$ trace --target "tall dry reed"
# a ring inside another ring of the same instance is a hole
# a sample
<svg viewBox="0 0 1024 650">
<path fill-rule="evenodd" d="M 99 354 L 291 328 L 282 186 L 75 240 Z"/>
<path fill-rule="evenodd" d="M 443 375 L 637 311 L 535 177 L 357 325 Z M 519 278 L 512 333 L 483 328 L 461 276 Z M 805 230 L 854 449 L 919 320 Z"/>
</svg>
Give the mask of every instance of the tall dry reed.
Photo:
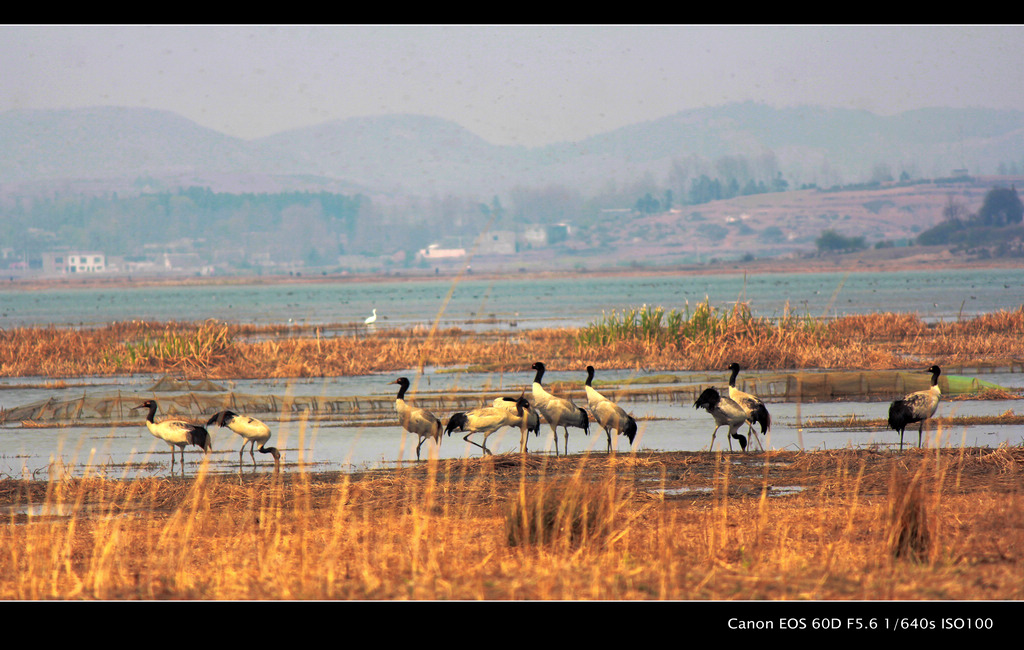
<svg viewBox="0 0 1024 650">
<path fill-rule="evenodd" d="M 651 307 L 606 315 L 586 327 L 474 333 L 455 328 L 436 331 L 425 327 L 325 337 L 317 329 L 241 326 L 210 321 L 201 323 L 122 323 L 91 329 L 46 327 L 0 330 L 0 376 L 37 376 L 62 377 L 171 372 L 192 378 L 296 377 L 357 375 L 430 366 L 497 371 L 523 370 L 541 358 L 551 367 L 580 370 L 595 362 L 607 367 L 655 369 L 720 369 L 734 361 L 749 369 L 824 368 L 882 369 L 916 366 L 921 358 L 943 365 L 1015 364 L 1024 356 L 1024 310 L 1020 309 L 946 323 L 927 324 L 913 314 L 879 314 L 823 319 L 788 314 L 776 319 L 754 316 L 743 302 L 728 310 L 715 309 L 706 301 L 683 313 Z"/>
<path fill-rule="evenodd" d="M 0 481 L 0 501 L 9 508 L 0 529 L 0 599 L 744 599 L 1019 599 L 1024 596 L 1019 549 L 1023 543 L 1020 450 L 926 451 L 897 454 L 845 451 L 812 454 L 778 453 L 770 463 L 738 463 L 726 454 L 656 454 L 559 458 L 505 456 L 426 462 L 402 469 L 361 474 L 245 474 L 239 477 L 211 476 L 201 468 L 186 479 L 77 479 L 55 473 L 50 482 Z M 907 562 L 891 553 L 896 504 L 915 501 L 924 506 L 927 521 L 903 529 L 928 531 L 927 562 Z M 889 488 L 895 472 L 916 477 L 920 496 L 908 500 Z M 773 496 L 785 484 L 796 489 Z"/>
</svg>

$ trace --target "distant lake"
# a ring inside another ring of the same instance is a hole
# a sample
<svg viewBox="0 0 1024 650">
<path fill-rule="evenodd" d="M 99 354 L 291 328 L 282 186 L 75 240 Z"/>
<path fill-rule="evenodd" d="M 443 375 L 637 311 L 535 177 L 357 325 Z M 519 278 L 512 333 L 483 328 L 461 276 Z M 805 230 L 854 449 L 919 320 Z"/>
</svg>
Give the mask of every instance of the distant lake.
<svg viewBox="0 0 1024 650">
<path fill-rule="evenodd" d="M 484 318 L 492 322 L 487 326 L 547 327 L 582 326 L 613 310 L 648 305 L 680 310 L 709 298 L 713 305 L 727 308 L 739 300 L 748 302 L 756 316 L 781 316 L 787 307 L 796 314 L 829 317 L 877 312 L 915 312 L 928 321 L 947 320 L 1017 307 L 1024 303 L 1024 269 L 984 269 L 893 272 L 641 275 L 610 277 L 587 274 L 556 278 L 434 279 L 390 281 L 343 280 L 307 283 L 47 289 L 24 291 L 0 291 L 0 327 L 47 325 L 93 326 L 116 321 L 190 321 L 212 319 L 244 324 L 297 324 L 320 325 L 360 323 L 377 308 L 377 327 L 401 327 L 432 324 L 438 318 L 442 326 L 461 326 Z"/>
</svg>

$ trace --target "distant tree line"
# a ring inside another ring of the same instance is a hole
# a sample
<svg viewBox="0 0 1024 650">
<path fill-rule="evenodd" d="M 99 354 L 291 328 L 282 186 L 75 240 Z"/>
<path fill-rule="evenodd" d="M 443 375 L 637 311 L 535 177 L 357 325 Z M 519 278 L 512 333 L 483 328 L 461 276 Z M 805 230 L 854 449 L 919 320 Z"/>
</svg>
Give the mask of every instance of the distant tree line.
<svg viewBox="0 0 1024 650">
<path fill-rule="evenodd" d="M 188 187 L 181 190 L 124 196 L 113 194 L 101 197 L 83 195 L 21 198 L 0 205 L 0 241 L 7 242 L 20 253 L 31 255 L 58 247 L 85 249 L 133 258 L 154 245 L 173 248 L 175 242 L 188 242 L 184 247 L 244 251 L 246 246 L 257 247 L 272 257 L 276 251 L 293 256 L 336 256 L 339 249 L 358 235 L 359 217 L 370 208 L 369 200 L 361 195 L 344 195 L 325 192 L 242 193 L 238 194 L 214 192 L 204 187 Z"/>
<path fill-rule="evenodd" d="M 981 207 L 976 214 L 972 214 L 964 204 L 951 196 L 943 209 L 943 220 L 935 226 L 921 233 L 916 241 L 922 245 L 944 245 L 954 243 L 960 246 L 982 245 L 1006 234 L 994 231 L 1020 225 L 1024 219 L 1024 206 L 1014 186 L 1008 188 L 996 187 L 986 193 Z"/>
<path fill-rule="evenodd" d="M 866 242 L 864 236 L 846 236 L 832 229 L 827 229 L 820 234 L 816 241 L 816 245 L 820 253 L 837 252 L 850 252 L 867 248 Z"/>
<path fill-rule="evenodd" d="M 690 204 L 699 204 L 742 196 L 787 191 L 788 183 L 780 173 L 769 183 L 750 178 L 741 186 L 737 177 L 730 177 L 724 180 L 710 177 L 705 174 L 691 181 L 688 197 Z"/>
</svg>

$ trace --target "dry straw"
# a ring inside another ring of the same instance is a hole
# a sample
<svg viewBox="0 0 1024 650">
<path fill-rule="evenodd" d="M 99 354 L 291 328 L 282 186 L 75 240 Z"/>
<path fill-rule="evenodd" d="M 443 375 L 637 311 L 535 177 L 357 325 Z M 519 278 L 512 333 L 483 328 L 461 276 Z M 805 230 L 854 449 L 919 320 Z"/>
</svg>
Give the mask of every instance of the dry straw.
<svg viewBox="0 0 1024 650">
<path fill-rule="evenodd" d="M 8 509 L 0 533 L 0 599 L 856 599 L 1021 599 L 1022 558 L 1015 550 L 1024 545 L 1022 449 L 995 450 L 915 450 L 902 454 L 863 450 L 806 453 L 774 452 L 769 459 L 736 454 L 658 453 L 553 457 L 532 454 L 429 461 L 394 470 L 351 474 L 275 473 L 217 476 L 199 469 L 187 478 L 120 480 L 55 473 L 48 482 L 0 480 L 0 503 Z"/>
<path fill-rule="evenodd" d="M 423 327 L 323 338 L 316 329 L 242 326 L 210 321 L 202 323 L 121 323 L 90 329 L 62 328 L 17 328 L 0 331 L 0 376 L 38 376 L 61 377 L 173 372 L 191 378 L 299 377 L 353 375 L 407 370 L 411 367 L 467 367 L 494 372 L 520 370 L 537 357 L 567 369 L 583 369 L 587 363 L 599 363 L 606 367 L 657 369 L 720 369 L 733 360 L 750 369 L 817 368 L 891 369 L 921 365 L 913 360 L 923 358 L 942 366 L 995 364 L 1015 366 L 1024 358 L 1024 307 L 949 323 L 927 324 L 914 314 L 870 314 L 829 319 L 794 315 L 788 311 L 778 318 L 754 316 L 745 302 L 720 310 L 707 300 L 679 311 L 650 306 L 606 314 L 586 327 L 492 332 L 482 335 L 454 328 L 443 330 Z"/>
</svg>

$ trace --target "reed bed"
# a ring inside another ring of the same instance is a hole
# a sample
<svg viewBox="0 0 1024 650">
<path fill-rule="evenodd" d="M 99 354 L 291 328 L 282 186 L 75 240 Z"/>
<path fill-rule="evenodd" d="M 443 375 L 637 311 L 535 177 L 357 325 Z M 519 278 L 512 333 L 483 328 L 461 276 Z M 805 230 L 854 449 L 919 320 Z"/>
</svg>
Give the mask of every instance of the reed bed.
<svg viewBox="0 0 1024 650">
<path fill-rule="evenodd" d="M 324 337 L 318 329 L 242 326 L 212 321 L 201 323 L 121 323 L 90 329 L 66 328 L 17 328 L 0 331 L 0 376 L 36 376 L 63 377 L 171 372 L 190 378 L 308 377 L 357 375 L 430 366 L 498 371 L 522 370 L 538 359 L 565 370 L 582 370 L 588 363 L 621 368 L 719 370 L 733 360 L 750 369 L 850 368 L 875 369 L 918 367 L 923 359 L 941 365 L 1015 365 L 1024 361 L 1024 307 L 949 323 L 927 324 L 914 314 L 876 314 L 823 319 L 787 315 L 776 320 L 756 316 L 742 302 L 730 310 L 717 310 L 705 302 L 682 312 L 653 307 L 610 313 L 585 327 L 476 334 L 456 328 L 437 330 L 418 328 Z"/>
<path fill-rule="evenodd" d="M 676 453 L 544 458 L 501 455 L 485 459 L 431 460 L 402 469 L 362 474 L 260 474 L 231 478 L 198 474 L 187 479 L 119 481 L 54 477 L 48 482 L 0 481 L 0 503 L 9 509 L 0 531 L 0 599 L 247 599 L 530 600 L 781 599 L 789 600 L 1018 599 L 1024 596 L 1024 509 L 1021 504 L 1023 450 L 916 450 L 903 454 L 860 451 L 773 454 L 770 459 L 713 454 Z"/>
</svg>

